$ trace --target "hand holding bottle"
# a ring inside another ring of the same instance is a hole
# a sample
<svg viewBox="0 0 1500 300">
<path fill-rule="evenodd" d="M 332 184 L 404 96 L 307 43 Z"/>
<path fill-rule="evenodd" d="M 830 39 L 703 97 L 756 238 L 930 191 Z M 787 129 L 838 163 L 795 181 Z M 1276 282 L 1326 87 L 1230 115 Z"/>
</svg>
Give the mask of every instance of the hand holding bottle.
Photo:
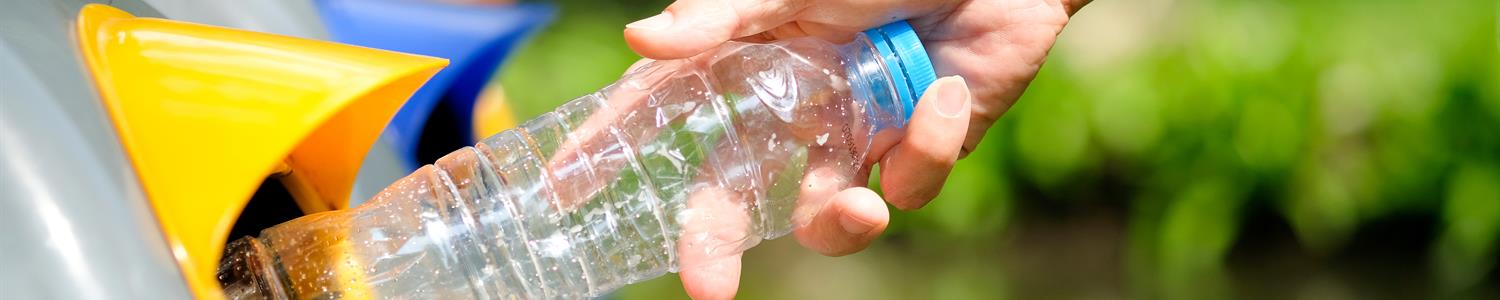
<svg viewBox="0 0 1500 300">
<path fill-rule="evenodd" d="M 906 18 L 921 36 L 938 75 L 943 76 L 923 94 L 904 132 L 885 132 L 876 138 L 864 167 L 866 175 L 870 165 L 880 162 L 886 202 L 906 211 L 922 207 L 937 195 L 955 161 L 973 150 L 989 127 L 1014 103 L 1035 76 L 1057 36 L 1071 15 L 1091 0 L 910 1 L 722 0 L 677 0 L 662 13 L 628 25 L 624 35 L 632 48 L 649 59 L 675 59 L 693 56 L 731 40 L 766 41 L 809 36 L 836 42 L 848 41 L 864 29 Z M 828 255 L 842 255 L 860 251 L 885 229 L 889 216 L 879 195 L 860 186 L 837 191 L 816 189 L 818 182 L 851 180 L 856 185 L 862 186 L 867 178 L 820 178 L 819 166 L 813 165 L 806 174 L 803 194 L 798 206 L 815 206 L 814 217 L 793 232 L 802 245 Z M 740 252 L 687 251 L 695 247 L 685 242 L 680 245 L 680 270 L 685 289 L 694 298 L 727 299 L 737 293 Z M 697 224 L 683 223 L 684 232 L 742 231 L 743 224 Z M 710 198 L 716 195 L 698 193 L 691 198 Z"/>
</svg>

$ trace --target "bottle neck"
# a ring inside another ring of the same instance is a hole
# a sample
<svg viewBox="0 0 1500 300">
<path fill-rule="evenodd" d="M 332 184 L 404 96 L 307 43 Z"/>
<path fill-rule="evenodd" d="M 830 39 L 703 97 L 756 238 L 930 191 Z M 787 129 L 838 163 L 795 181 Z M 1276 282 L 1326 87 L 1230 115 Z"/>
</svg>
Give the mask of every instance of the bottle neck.
<svg viewBox="0 0 1500 300">
<path fill-rule="evenodd" d="M 221 285 L 226 299 L 286 299 L 290 298 L 274 266 L 275 262 L 265 245 L 253 237 L 244 237 L 227 245 L 218 270 L 217 278 Z"/>
<path fill-rule="evenodd" d="M 911 107 L 901 99 L 895 85 L 894 78 L 890 73 L 888 64 L 868 37 L 863 34 L 858 34 L 854 41 L 839 46 L 839 51 L 851 91 L 856 100 L 865 104 L 867 114 L 874 123 L 877 132 L 884 129 L 905 127 L 911 114 Z"/>
</svg>

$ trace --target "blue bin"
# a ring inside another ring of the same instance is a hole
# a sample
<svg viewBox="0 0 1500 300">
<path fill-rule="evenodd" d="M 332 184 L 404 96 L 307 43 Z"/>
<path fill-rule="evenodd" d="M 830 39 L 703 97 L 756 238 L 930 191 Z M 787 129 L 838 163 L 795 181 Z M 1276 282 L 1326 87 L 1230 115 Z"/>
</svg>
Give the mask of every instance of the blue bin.
<svg viewBox="0 0 1500 300">
<path fill-rule="evenodd" d="M 315 4 L 333 40 L 338 42 L 449 59 L 451 64 L 415 93 L 393 118 L 376 147 L 390 147 L 405 170 L 410 171 L 425 163 L 419 149 L 426 147 L 441 154 L 473 143 L 473 112 L 476 99 L 497 68 L 523 38 L 552 19 L 557 9 L 551 4 L 528 3 L 507 5 L 465 5 L 393 0 L 318 0 Z M 449 124 L 437 132 L 451 136 L 438 145 L 423 145 L 423 134 L 431 121 Z M 434 158 L 433 154 L 425 154 L 426 159 Z"/>
</svg>

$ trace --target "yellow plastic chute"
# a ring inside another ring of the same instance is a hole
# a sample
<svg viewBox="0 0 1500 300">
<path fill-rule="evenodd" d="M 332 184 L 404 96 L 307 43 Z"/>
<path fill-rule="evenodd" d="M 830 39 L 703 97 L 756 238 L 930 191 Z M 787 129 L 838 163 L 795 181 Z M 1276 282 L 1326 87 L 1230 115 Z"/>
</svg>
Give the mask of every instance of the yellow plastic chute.
<svg viewBox="0 0 1500 300">
<path fill-rule="evenodd" d="M 306 213 L 346 207 L 353 180 L 362 158 L 390 118 L 412 93 L 446 64 L 446 60 L 332 43 L 152 18 L 138 18 L 107 5 L 91 4 L 82 8 L 76 24 L 80 50 L 165 234 L 191 288 L 199 298 L 223 298 L 214 274 L 232 223 L 261 182 L 272 172 L 279 172 Z"/>
</svg>

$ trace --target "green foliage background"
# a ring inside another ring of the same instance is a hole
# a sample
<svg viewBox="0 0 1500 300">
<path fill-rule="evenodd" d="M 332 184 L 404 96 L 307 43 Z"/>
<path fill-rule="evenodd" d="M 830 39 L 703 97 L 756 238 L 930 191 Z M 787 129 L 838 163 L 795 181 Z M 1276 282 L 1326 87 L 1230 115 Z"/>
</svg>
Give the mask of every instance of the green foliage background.
<svg viewBox="0 0 1500 300">
<path fill-rule="evenodd" d="M 991 130 L 977 152 L 959 164 L 940 197 L 922 211 L 894 213 L 889 233 L 864 253 L 829 259 L 801 249 L 788 239 L 767 242 L 748 253 L 741 298 L 881 299 L 888 298 L 1335 298 L 1500 298 L 1500 279 L 1495 268 L 1500 236 L 1500 41 L 1499 8 L 1493 0 L 1396 1 L 1097 0 L 1075 17 L 1025 97 Z M 620 33 L 626 23 L 658 12 L 667 2 L 563 0 L 560 18 L 509 61 L 498 80 L 523 120 L 612 82 L 638 57 L 625 47 Z M 683 298 L 676 279 L 670 276 L 625 289 L 619 299 Z"/>
</svg>

